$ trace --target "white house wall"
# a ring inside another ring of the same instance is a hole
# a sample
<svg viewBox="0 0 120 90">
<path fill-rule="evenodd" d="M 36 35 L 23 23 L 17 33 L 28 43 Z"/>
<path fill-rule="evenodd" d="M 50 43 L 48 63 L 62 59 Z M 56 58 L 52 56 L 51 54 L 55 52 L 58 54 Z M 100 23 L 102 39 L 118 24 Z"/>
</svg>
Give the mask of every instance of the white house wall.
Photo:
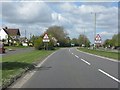
<svg viewBox="0 0 120 90">
<path fill-rule="evenodd" d="M 7 33 L 2 29 L 0 29 L 0 40 L 7 39 L 8 37 Z"/>
</svg>

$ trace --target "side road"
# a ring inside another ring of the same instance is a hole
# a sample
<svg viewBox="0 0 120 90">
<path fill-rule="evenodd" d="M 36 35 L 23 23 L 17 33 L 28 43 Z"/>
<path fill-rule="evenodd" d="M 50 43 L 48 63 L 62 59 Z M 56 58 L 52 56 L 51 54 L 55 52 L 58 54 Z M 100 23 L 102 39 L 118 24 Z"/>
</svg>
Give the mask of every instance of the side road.
<svg viewBox="0 0 120 90">
<path fill-rule="evenodd" d="M 17 54 L 27 52 L 33 51 L 35 49 L 33 47 L 30 47 L 26 48 L 22 48 L 10 49 L 6 49 L 6 53 L 2 54 L 4 56 Z"/>
</svg>

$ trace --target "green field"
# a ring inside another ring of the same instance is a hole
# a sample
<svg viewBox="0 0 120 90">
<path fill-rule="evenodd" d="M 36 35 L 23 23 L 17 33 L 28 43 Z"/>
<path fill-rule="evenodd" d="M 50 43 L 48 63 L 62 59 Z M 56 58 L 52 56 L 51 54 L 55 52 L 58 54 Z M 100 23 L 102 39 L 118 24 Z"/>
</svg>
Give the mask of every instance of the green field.
<svg viewBox="0 0 120 90">
<path fill-rule="evenodd" d="M 33 63 L 38 62 L 44 59 L 49 55 L 55 51 L 50 51 L 40 50 L 42 51 L 37 50 L 33 50 L 33 51 L 25 53 L 16 54 L 7 56 L 4 56 L 2 59 L 2 84 L 4 84 L 10 81 L 10 79 L 16 76 L 25 71 L 25 69 L 29 67 L 30 68 L 34 68 Z"/>
<path fill-rule="evenodd" d="M 114 52 L 102 51 L 90 49 L 84 48 L 78 48 L 78 50 L 86 52 L 93 54 L 96 54 L 97 55 L 106 57 L 118 60 L 120 59 L 118 56 L 120 56 L 120 52 Z"/>
</svg>

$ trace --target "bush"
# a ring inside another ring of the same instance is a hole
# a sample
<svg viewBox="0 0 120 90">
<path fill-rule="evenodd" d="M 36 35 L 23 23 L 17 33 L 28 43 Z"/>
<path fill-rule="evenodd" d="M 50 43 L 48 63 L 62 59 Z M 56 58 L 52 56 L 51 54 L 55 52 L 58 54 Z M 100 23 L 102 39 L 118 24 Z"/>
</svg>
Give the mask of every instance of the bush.
<svg viewBox="0 0 120 90">
<path fill-rule="evenodd" d="M 40 50 L 44 48 L 43 45 L 42 38 L 40 36 L 37 40 L 36 38 L 34 45 L 35 49 Z"/>
<path fill-rule="evenodd" d="M 51 41 L 48 43 L 48 49 L 50 50 L 54 50 L 55 48 L 54 49 L 54 44 L 53 40 L 49 40 Z"/>
</svg>

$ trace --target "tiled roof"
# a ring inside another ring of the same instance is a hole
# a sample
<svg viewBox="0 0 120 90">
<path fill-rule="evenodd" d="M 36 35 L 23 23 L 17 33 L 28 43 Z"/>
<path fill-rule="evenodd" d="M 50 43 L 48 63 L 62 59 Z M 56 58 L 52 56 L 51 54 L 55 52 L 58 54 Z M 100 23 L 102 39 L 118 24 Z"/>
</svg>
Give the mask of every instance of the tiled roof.
<svg viewBox="0 0 120 90">
<path fill-rule="evenodd" d="M 20 33 L 19 29 L 4 29 L 7 34 L 11 36 L 15 36 L 19 35 L 20 37 Z"/>
</svg>

